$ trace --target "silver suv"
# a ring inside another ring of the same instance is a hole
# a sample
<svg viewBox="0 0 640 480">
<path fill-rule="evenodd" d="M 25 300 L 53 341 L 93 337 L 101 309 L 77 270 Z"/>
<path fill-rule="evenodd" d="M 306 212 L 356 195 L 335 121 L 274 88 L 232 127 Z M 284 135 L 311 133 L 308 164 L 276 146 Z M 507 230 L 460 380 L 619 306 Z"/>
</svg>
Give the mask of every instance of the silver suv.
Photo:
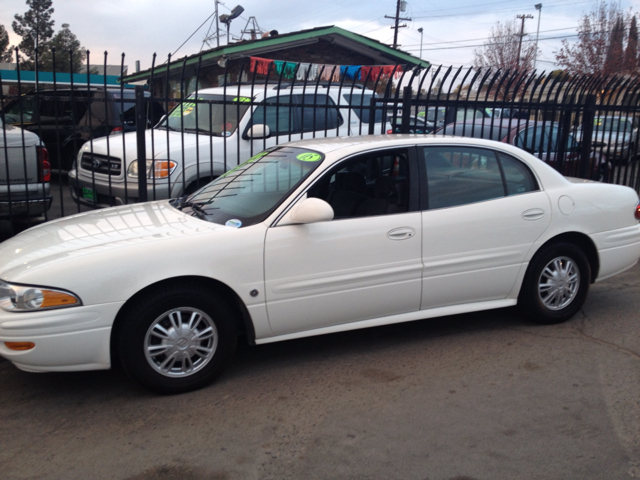
<svg viewBox="0 0 640 480">
<path fill-rule="evenodd" d="M 36 134 L 11 125 L 4 125 L 0 118 L 0 218 L 41 215 L 51 207 L 52 197 L 50 190 L 50 181 L 51 169 L 47 149 Z"/>
<path fill-rule="evenodd" d="M 149 200 L 179 197 L 193 191 L 270 146 L 305 138 L 330 137 L 369 133 L 369 102 L 374 94 L 372 90 L 317 86 L 279 85 L 235 85 L 200 90 L 178 105 L 152 129 L 146 131 L 146 171 Z M 120 135 L 114 135 L 88 142 L 81 148 L 76 161 L 77 166 L 68 173 L 72 196 L 77 203 L 98 207 L 138 202 L 138 170 L 136 132 Z M 374 132 L 384 132 L 386 127 L 382 122 L 382 111 L 374 120 Z"/>
</svg>

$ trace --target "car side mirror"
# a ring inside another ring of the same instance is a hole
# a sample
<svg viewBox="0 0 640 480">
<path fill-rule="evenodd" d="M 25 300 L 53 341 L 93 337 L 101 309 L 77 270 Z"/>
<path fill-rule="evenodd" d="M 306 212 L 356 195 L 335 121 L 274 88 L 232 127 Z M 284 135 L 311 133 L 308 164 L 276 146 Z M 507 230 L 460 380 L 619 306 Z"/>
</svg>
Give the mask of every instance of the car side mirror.
<svg viewBox="0 0 640 480">
<path fill-rule="evenodd" d="M 249 138 L 253 139 L 268 138 L 271 134 L 269 126 L 264 124 L 257 124 L 250 127 L 247 131 L 246 136 Z"/>
<path fill-rule="evenodd" d="M 324 200 L 315 197 L 311 197 L 303 200 L 290 209 L 278 225 L 307 224 L 333 220 L 334 216 L 333 208 Z"/>
</svg>

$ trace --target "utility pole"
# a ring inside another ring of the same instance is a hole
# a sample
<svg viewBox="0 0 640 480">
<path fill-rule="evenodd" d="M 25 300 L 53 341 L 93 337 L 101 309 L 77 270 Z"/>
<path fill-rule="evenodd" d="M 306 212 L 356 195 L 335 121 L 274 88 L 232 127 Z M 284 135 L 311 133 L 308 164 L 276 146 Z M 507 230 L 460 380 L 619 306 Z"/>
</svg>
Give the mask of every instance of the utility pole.
<svg viewBox="0 0 640 480">
<path fill-rule="evenodd" d="M 521 24 L 521 30 L 519 35 L 518 54 L 517 58 L 518 66 L 519 68 L 520 64 L 521 58 L 520 59 L 521 53 L 522 39 L 525 35 L 524 30 L 524 26 L 525 20 L 529 18 L 532 19 L 534 18 L 533 15 L 528 14 L 526 15 L 517 15 L 517 17 L 515 18 L 521 19 L 522 23 Z"/>
<path fill-rule="evenodd" d="M 405 24 L 399 26 L 399 20 L 406 21 L 411 21 L 411 18 L 400 18 L 401 4 L 403 8 L 406 3 L 404 0 L 397 0 L 396 13 L 394 17 L 389 16 L 385 14 L 385 18 L 394 19 L 396 24 L 390 28 L 395 30 L 394 35 L 394 40 L 392 48 L 396 48 L 399 46 L 397 41 L 399 28 L 403 28 L 408 26 Z M 404 8 L 401 9 L 404 11 Z"/>
</svg>

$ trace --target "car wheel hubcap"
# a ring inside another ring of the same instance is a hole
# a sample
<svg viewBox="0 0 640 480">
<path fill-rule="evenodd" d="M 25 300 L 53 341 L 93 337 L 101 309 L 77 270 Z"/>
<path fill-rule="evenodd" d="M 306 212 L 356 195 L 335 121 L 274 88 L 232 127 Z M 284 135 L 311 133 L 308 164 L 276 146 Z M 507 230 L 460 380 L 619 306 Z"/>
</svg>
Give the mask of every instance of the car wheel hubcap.
<svg viewBox="0 0 640 480">
<path fill-rule="evenodd" d="M 145 358 L 154 370 L 165 376 L 174 378 L 191 375 L 205 367 L 214 356 L 218 342 L 218 333 L 214 322 L 205 312 L 192 308 L 183 307 L 165 312 L 152 323 L 147 332 L 145 339 Z"/>
<path fill-rule="evenodd" d="M 580 283 L 579 269 L 574 261 L 567 257 L 558 257 L 549 262 L 542 271 L 538 284 L 538 289 L 539 297 L 545 307 L 555 311 L 563 309 L 573 301 L 577 294 Z"/>
</svg>

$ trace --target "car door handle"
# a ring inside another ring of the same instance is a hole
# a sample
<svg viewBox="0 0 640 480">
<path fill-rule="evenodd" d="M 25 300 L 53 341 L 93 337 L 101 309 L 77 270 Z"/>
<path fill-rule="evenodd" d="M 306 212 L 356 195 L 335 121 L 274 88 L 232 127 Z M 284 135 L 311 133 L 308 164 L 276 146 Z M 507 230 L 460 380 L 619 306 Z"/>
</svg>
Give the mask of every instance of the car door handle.
<svg viewBox="0 0 640 480">
<path fill-rule="evenodd" d="M 387 237 L 392 240 L 403 240 L 411 238 L 415 235 L 415 230 L 410 227 L 399 227 L 388 232 Z"/>
<path fill-rule="evenodd" d="M 535 208 L 537 209 L 531 209 L 526 211 L 522 213 L 522 218 L 525 220 L 537 220 L 543 218 L 545 214 L 545 211 L 541 209 Z"/>
</svg>

